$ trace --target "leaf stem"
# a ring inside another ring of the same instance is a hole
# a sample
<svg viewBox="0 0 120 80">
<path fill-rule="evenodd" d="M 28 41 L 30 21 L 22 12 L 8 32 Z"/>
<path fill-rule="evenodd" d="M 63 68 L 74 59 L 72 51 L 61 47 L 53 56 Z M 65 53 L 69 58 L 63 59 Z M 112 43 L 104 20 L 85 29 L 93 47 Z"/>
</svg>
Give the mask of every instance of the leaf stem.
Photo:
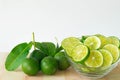
<svg viewBox="0 0 120 80">
<path fill-rule="evenodd" d="M 33 31 L 32 35 L 32 39 L 34 48 L 35 51 L 35 36 Z"/>
<path fill-rule="evenodd" d="M 59 47 L 58 40 L 56 36 L 55 38 L 57 45 L 57 49 Z"/>
</svg>

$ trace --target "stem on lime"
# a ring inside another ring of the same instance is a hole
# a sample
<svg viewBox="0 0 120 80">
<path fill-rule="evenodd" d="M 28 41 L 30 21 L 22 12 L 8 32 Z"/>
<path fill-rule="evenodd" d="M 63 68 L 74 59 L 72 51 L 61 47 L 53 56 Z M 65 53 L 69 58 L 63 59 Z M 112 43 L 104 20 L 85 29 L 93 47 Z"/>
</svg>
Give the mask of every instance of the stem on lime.
<svg viewBox="0 0 120 80">
<path fill-rule="evenodd" d="M 35 46 L 35 36 L 33 31 L 32 35 L 32 39 L 34 48 L 34 51 L 36 47 Z"/>
</svg>

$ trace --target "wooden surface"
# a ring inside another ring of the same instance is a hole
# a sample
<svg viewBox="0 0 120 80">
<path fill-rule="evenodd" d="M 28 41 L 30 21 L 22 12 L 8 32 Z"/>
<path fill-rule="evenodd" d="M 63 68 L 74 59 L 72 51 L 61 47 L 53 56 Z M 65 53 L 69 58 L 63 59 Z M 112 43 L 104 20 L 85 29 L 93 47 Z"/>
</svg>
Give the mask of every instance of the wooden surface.
<svg viewBox="0 0 120 80">
<path fill-rule="evenodd" d="M 10 71 L 6 71 L 4 67 L 4 62 L 6 58 L 7 54 L 8 53 L 2 53 L 1 51 L 0 56 L 0 80 L 91 80 L 93 79 L 88 79 L 88 78 L 82 75 L 81 75 L 73 70 L 71 67 L 65 71 L 56 71 L 58 72 L 54 75 L 50 76 L 44 75 L 40 73 L 36 76 L 28 76 L 25 74 L 20 70 L 15 71 L 11 72 Z M 96 79 L 99 80 L 120 80 L 120 63 L 114 70 L 104 77 L 100 79 Z"/>
</svg>

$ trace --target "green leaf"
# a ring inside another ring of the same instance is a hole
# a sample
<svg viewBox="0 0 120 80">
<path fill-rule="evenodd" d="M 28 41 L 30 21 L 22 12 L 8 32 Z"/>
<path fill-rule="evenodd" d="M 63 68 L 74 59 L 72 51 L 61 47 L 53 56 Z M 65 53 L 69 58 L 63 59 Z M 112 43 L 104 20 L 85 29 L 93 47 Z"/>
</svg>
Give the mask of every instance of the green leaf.
<svg viewBox="0 0 120 80">
<path fill-rule="evenodd" d="M 48 55 L 53 56 L 55 55 L 56 49 L 55 44 L 51 42 L 45 42 L 39 43 L 41 42 L 35 42 L 35 44 L 36 48 L 40 49 L 42 52 Z"/>
<path fill-rule="evenodd" d="M 18 44 L 18 45 L 13 48 L 7 57 L 5 64 L 5 68 L 9 71 L 12 71 L 19 67 L 19 66 L 26 57 L 28 55 L 30 48 L 31 50 L 32 45 L 31 41 L 29 44 L 25 42 L 25 43 Z"/>
</svg>

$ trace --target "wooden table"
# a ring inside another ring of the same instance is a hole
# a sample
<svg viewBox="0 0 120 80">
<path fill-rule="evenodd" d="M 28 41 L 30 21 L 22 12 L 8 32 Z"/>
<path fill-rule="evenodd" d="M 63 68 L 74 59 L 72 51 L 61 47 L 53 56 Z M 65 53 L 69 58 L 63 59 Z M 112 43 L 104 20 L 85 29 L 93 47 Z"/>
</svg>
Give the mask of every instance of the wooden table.
<svg viewBox="0 0 120 80">
<path fill-rule="evenodd" d="M 44 75 L 40 73 L 36 76 L 28 76 L 25 74 L 20 70 L 9 72 L 11 71 L 6 71 L 4 67 L 4 63 L 7 55 L 9 53 L 1 52 L 0 55 L 0 80 L 90 80 L 92 79 L 88 79 L 88 78 L 84 76 L 79 74 L 80 73 L 74 72 L 76 71 L 72 68 L 71 67 L 65 71 L 56 71 L 58 72 L 54 75 L 50 76 Z M 120 80 L 120 63 L 114 70 L 104 77 L 100 79 L 96 79 L 99 80 Z"/>
</svg>

